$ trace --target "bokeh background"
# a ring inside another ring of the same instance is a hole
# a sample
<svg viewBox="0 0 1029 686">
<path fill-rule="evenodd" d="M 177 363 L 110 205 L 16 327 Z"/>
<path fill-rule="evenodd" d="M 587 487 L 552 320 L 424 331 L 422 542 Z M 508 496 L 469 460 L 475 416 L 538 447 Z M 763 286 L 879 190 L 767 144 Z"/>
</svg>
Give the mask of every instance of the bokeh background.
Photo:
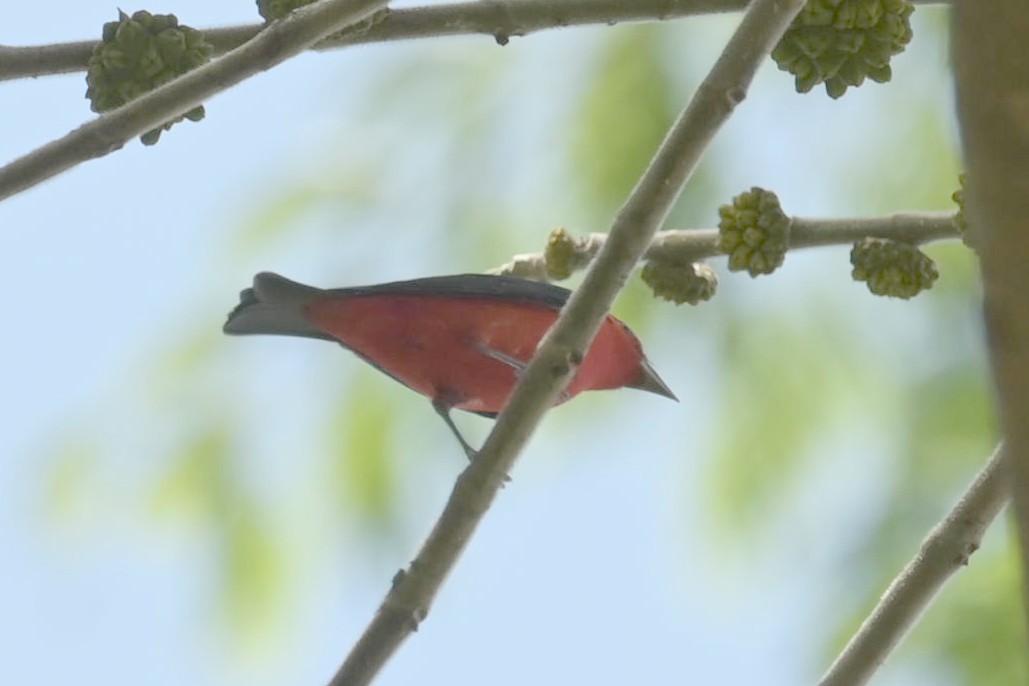
<svg viewBox="0 0 1029 686">
<path fill-rule="evenodd" d="M 670 122 L 714 60 L 738 19 L 730 14 L 644 25 L 564 29 L 513 40 L 503 49 L 484 36 L 356 47 L 300 57 L 209 101 L 204 122 L 176 126 L 152 149 L 134 143 L 0 204 L 0 287 L 5 295 L 0 378 L 0 679 L 3 683 L 321 684 L 330 676 L 434 521 L 465 459 L 426 402 L 330 344 L 288 339 L 228 339 L 219 333 L 223 318 L 256 270 L 274 270 L 306 283 L 340 286 L 487 269 L 542 247 L 549 230 L 603 231 Z M 655 301 L 636 279 L 615 308 L 644 340 L 651 360 L 683 402 L 628 391 L 590 394 L 550 413 L 426 621 L 386 669 L 377 683 L 697 683 L 789 685 L 813 682 L 895 573 L 985 460 L 996 439 L 980 329 L 975 257 L 954 241 L 929 247 L 942 272 L 935 289 L 908 303 L 873 297 L 849 276 L 848 246 L 791 253 L 781 271 L 758 280 L 725 272 L 715 300 L 696 308 Z M 947 10 L 920 6 L 909 51 L 895 58 L 892 84 L 867 85 L 838 100 L 794 93 L 791 79 L 769 62 L 689 184 L 669 228 L 711 227 L 719 204 L 755 184 L 776 190 L 788 214 L 847 216 L 950 208 L 960 166 L 946 45 Z M 876 684 L 1009 685 L 1029 680 L 1007 523 L 998 520 L 969 569 L 960 573 L 878 677 Z M 90 119 L 83 74 L 0 83 L 4 128 L 0 158 L 10 160 Z M 0 29 L 0 44 L 28 45 L 96 37 L 117 6 L 92 0 L 11 4 Z M 257 21 L 251 2 L 161 2 L 145 6 L 198 28 Z M 473 442 L 487 435 L 487 420 L 460 417 Z"/>
</svg>

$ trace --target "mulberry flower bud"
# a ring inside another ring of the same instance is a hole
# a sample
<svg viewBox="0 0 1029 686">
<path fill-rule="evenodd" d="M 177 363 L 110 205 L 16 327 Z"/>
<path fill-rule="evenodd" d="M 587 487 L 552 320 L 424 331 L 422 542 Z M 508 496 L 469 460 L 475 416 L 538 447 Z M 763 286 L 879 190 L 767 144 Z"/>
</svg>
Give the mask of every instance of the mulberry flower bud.
<svg viewBox="0 0 1029 686">
<path fill-rule="evenodd" d="M 938 277 L 938 272 L 932 259 L 915 246 L 911 244 L 889 239 L 875 238 L 864 238 L 856 243 L 851 251 L 852 275 L 855 280 L 866 282 L 868 288 L 873 294 L 908 299 L 931 287 Z"/>
<path fill-rule="evenodd" d="M 796 90 L 804 94 L 820 83 L 825 83 L 826 92 L 834 99 L 842 96 L 848 88 L 861 85 L 866 77 L 880 83 L 889 81 L 892 75 L 889 63 L 892 55 L 902 52 L 912 36 L 909 18 L 915 7 L 909 0 L 809 0 L 771 54 L 780 69 L 794 74 Z"/>
<path fill-rule="evenodd" d="M 641 277 L 651 288 L 657 297 L 679 304 L 686 302 L 692 305 L 711 299 L 716 292 L 718 283 L 717 275 L 709 265 L 702 263 L 674 262 L 665 260 L 655 259 L 647 262 L 643 269 Z"/>
<path fill-rule="evenodd" d="M 729 270 L 734 271 L 747 271 L 754 277 L 763 274 L 769 274 L 782 265 L 788 245 L 790 220 L 781 209 L 778 199 L 773 192 L 756 187 L 735 197 L 730 205 L 722 205 L 720 209 L 718 250 L 729 255 Z"/>
<path fill-rule="evenodd" d="M 560 280 L 569 278 L 576 270 L 581 268 L 589 262 L 590 256 L 587 250 L 586 241 L 582 239 L 575 239 L 563 228 L 558 228 L 550 233 L 544 252 L 544 259 L 547 274 L 551 279 Z"/>
<path fill-rule="evenodd" d="M 154 15 L 145 11 L 138 11 L 131 16 L 119 11 L 119 21 L 106 23 L 103 29 L 101 42 L 96 45 L 88 62 L 86 96 L 91 102 L 91 110 L 100 113 L 117 108 L 147 92 L 209 61 L 213 48 L 201 32 L 187 26 L 180 26 L 175 15 Z M 198 122 L 205 114 L 203 106 L 198 106 L 180 116 L 141 136 L 141 141 L 149 146 L 157 142 L 161 132 L 184 118 Z"/>
</svg>

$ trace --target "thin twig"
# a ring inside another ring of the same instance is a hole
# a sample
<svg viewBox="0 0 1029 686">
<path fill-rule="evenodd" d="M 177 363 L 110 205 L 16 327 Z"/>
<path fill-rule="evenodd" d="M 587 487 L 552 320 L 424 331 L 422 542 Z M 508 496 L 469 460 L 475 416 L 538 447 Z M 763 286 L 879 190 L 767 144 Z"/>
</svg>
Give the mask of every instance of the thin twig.
<svg viewBox="0 0 1029 686">
<path fill-rule="evenodd" d="M 525 36 L 542 30 L 574 26 L 671 19 L 680 17 L 743 10 L 747 0 L 634 0 L 630 2 L 614 2 L 606 0 L 476 0 L 468 2 L 390 10 L 381 19 L 365 30 L 346 31 L 316 44 L 313 49 L 328 50 L 358 44 L 455 35 L 487 35 L 504 45 L 510 37 Z M 0 80 L 83 71 L 96 41 L 79 41 L 70 43 L 36 46 L 0 46 Z M 205 33 L 218 54 L 234 49 L 254 36 L 262 27 L 261 23 L 206 29 Z M 914 0 L 920 4 L 941 4 L 941 0 Z"/>
<path fill-rule="evenodd" d="M 915 556 L 891 583 L 876 606 L 819 682 L 819 686 L 857 686 L 866 683 L 917 620 L 950 576 L 967 564 L 970 556 L 978 549 L 984 533 L 1008 500 L 1010 493 L 1010 482 L 1007 476 L 1004 445 L 998 447 L 955 506 L 929 533 Z"/>
<path fill-rule="evenodd" d="M 833 219 L 792 218 L 789 240 L 789 249 L 848 244 L 866 237 L 888 238 L 916 244 L 960 236 L 953 221 L 954 213 L 904 213 L 880 217 Z M 718 229 L 705 229 L 659 231 L 643 256 L 644 260 L 654 259 L 689 262 L 722 255 L 718 248 Z M 551 279 L 543 253 L 517 254 L 511 261 L 491 270 L 491 273 L 513 275 L 547 281 Z M 576 241 L 575 267 L 585 268 L 604 244 L 605 234 L 591 233 Z"/>
<path fill-rule="evenodd" d="M 965 189 L 966 215 L 972 240 L 981 256 L 988 343 L 1000 419 L 1010 456 L 1015 520 L 1021 551 L 1024 611 L 1029 622 L 1029 297 L 1029 127 L 1029 5 L 1022 0 L 1000 0 L 986 4 L 962 0 L 956 3 L 952 24 L 953 58 L 962 141 L 967 168 Z"/>
<path fill-rule="evenodd" d="M 459 477 L 446 507 L 408 570 L 398 574 L 377 612 L 331 682 L 332 686 L 362 686 L 369 683 L 397 648 L 428 614 L 432 601 L 473 534 L 538 423 L 569 382 L 602 321 L 633 268 L 664 220 L 711 139 L 744 97 L 755 72 L 803 4 L 803 0 L 754 0 L 718 61 L 670 131 L 613 222 L 606 241 L 580 287 L 569 300 L 551 331 L 546 335 L 476 459 Z"/>
<path fill-rule="evenodd" d="M 383 7 L 388 0 L 322 0 L 298 10 L 282 20 L 273 23 L 247 43 L 217 59 L 147 93 L 119 108 L 104 114 L 64 136 L 0 168 L 0 200 L 10 197 L 84 161 L 103 156 L 121 147 L 129 140 L 193 108 L 213 95 L 278 64 L 340 28 L 361 20 Z"/>
</svg>

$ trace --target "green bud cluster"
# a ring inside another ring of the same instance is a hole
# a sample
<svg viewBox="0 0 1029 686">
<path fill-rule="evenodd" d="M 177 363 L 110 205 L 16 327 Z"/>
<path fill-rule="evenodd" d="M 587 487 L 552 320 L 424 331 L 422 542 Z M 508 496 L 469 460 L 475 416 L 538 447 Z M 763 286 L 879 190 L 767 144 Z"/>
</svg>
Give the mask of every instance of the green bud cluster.
<svg viewBox="0 0 1029 686">
<path fill-rule="evenodd" d="M 969 239 L 968 226 L 964 211 L 965 207 L 964 200 L 964 191 L 965 173 L 959 176 L 959 188 L 953 193 L 951 197 L 958 207 L 957 211 L 953 218 L 954 225 L 960 234 L 963 242 L 966 246 L 974 249 Z"/>
<path fill-rule="evenodd" d="M 790 220 L 781 209 L 777 196 L 772 192 L 756 187 L 734 197 L 731 205 L 724 205 L 719 208 L 720 217 L 718 247 L 719 251 L 729 255 L 728 267 L 732 271 L 748 271 L 752 277 L 771 273 L 783 263 L 789 239 Z"/>
<path fill-rule="evenodd" d="M 106 23 L 103 28 L 102 41 L 96 45 L 88 62 L 86 96 L 91 102 L 91 110 L 100 113 L 117 108 L 147 92 L 209 61 L 214 47 L 206 41 L 203 33 L 187 26 L 179 25 L 175 15 L 155 15 L 140 10 L 131 16 L 119 11 L 119 21 Z M 140 140 L 148 146 L 156 143 L 162 130 L 167 130 L 183 118 L 198 122 L 206 113 L 201 105 L 143 135 Z"/>
<path fill-rule="evenodd" d="M 258 0 L 256 2 L 260 15 L 268 22 L 281 18 L 298 8 L 312 3 L 316 0 Z"/>
<path fill-rule="evenodd" d="M 641 277 L 657 297 L 679 304 L 686 302 L 692 305 L 709 300 L 715 295 L 718 284 L 717 275 L 709 265 L 701 263 L 677 262 L 655 259 L 647 262 L 643 269 Z"/>
<path fill-rule="evenodd" d="M 575 239 L 563 228 L 557 228 L 550 233 L 544 252 L 544 260 L 548 276 L 555 280 L 563 280 L 568 278 L 579 268 L 585 264 L 589 259 L 583 255 L 583 244 Z"/>
<path fill-rule="evenodd" d="M 874 238 L 864 238 L 856 243 L 851 251 L 852 275 L 856 281 L 865 281 L 872 294 L 908 299 L 931 287 L 938 277 L 938 272 L 932 259 L 914 245 L 890 239 Z"/>
<path fill-rule="evenodd" d="M 822 82 L 830 98 L 840 98 L 850 86 L 860 86 L 866 77 L 881 84 L 891 79 L 890 58 L 901 52 L 912 37 L 909 18 L 914 8 L 910 0 L 809 0 L 773 51 L 772 56 L 780 69 L 794 74 L 797 92 L 805 93 Z"/>
</svg>

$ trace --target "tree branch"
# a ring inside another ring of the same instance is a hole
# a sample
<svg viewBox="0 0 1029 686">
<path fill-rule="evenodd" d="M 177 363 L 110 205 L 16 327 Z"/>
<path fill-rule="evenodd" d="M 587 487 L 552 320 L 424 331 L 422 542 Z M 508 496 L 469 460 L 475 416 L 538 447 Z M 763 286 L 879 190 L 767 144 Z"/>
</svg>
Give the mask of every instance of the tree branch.
<svg viewBox="0 0 1029 686">
<path fill-rule="evenodd" d="M 953 222 L 954 213 L 906 213 L 881 217 L 840 219 L 816 219 L 792 218 L 788 248 L 793 249 L 848 244 L 866 237 L 887 238 L 917 244 L 948 238 L 955 238 L 960 235 Z M 687 262 L 723 255 L 717 248 L 718 230 L 708 228 L 659 232 L 643 256 L 644 260 L 656 259 Z M 547 281 L 553 278 L 548 272 L 544 253 L 517 255 L 509 262 L 490 271 L 491 273 L 513 275 Z M 605 233 L 591 233 L 577 241 L 576 264 L 584 268 L 595 256 L 605 241 Z"/>
<path fill-rule="evenodd" d="M 273 67 L 342 27 L 364 19 L 385 5 L 388 0 L 322 0 L 298 10 L 282 20 L 275 22 L 241 47 L 77 128 L 68 134 L 0 168 L 0 201 L 85 161 L 100 157 L 120 148 L 133 137 L 150 130 L 198 105 L 213 95 L 255 74 Z"/>
<path fill-rule="evenodd" d="M 363 30 L 359 27 L 328 38 L 313 47 L 317 50 L 328 50 L 358 44 L 455 35 L 488 35 L 503 45 L 510 37 L 525 36 L 542 30 L 582 25 L 609 24 L 650 20 L 664 20 L 686 16 L 743 10 L 747 0 L 634 0 L 630 2 L 614 2 L 606 0 L 476 0 L 467 2 L 392 10 L 387 10 L 382 19 Z M 0 46 L 0 80 L 83 71 L 96 41 L 75 42 L 40 46 Z M 256 35 L 262 28 L 262 23 L 229 27 L 205 29 L 205 34 L 219 54 L 232 50 Z M 939 4 L 948 0 L 913 0 L 919 4 Z"/>
<path fill-rule="evenodd" d="M 866 683 L 917 620 L 950 576 L 968 563 L 970 555 L 978 549 L 985 531 L 1006 503 L 1010 494 L 1006 471 L 1007 451 L 1002 444 L 997 449 L 949 514 L 929 532 L 916 555 L 891 583 L 876 606 L 819 682 L 819 686 L 857 686 Z"/>
<path fill-rule="evenodd" d="M 1023 594 L 1027 619 L 1029 615 L 1029 80 L 1029 6 L 1022 0 L 1000 0 L 988 3 L 958 0 L 952 20 L 952 43 L 962 140 L 966 163 L 966 213 L 971 238 L 981 255 L 988 343 L 1004 439 L 1009 449 L 1015 517 L 1021 547 Z"/>
<path fill-rule="evenodd" d="M 565 388 L 629 274 L 663 222 L 712 137 L 743 98 L 756 71 L 803 4 L 803 0 L 754 0 L 716 64 L 673 126 L 613 222 L 604 245 L 579 288 L 572 295 L 553 328 L 547 333 L 476 459 L 463 471 L 438 521 L 407 571 L 399 573 L 371 622 L 331 682 L 332 686 L 362 686 L 369 683 L 397 648 L 428 614 L 432 601 L 461 554 L 540 420 Z"/>
</svg>

